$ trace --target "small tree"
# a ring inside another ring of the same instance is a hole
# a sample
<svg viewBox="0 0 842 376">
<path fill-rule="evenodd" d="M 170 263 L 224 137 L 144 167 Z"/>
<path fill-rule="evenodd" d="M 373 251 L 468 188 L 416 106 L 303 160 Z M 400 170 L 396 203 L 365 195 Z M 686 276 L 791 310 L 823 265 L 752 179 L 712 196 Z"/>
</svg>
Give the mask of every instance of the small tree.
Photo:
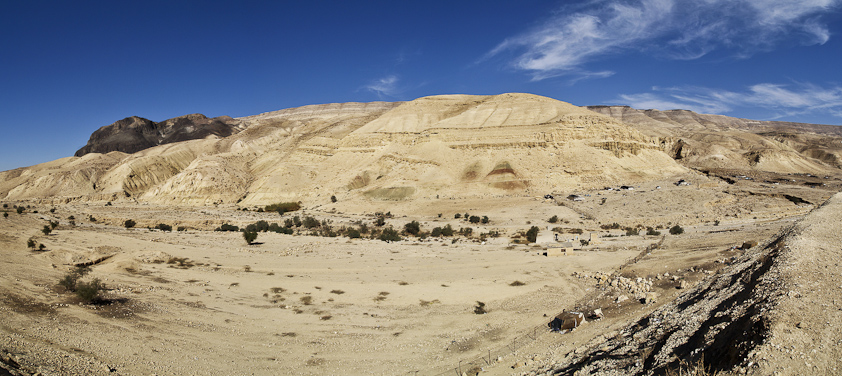
<svg viewBox="0 0 842 376">
<path fill-rule="evenodd" d="M 409 234 L 417 236 L 420 231 L 420 223 L 416 221 L 413 221 L 406 224 L 405 225 L 405 231 Z"/>
<path fill-rule="evenodd" d="M 35 242 L 34 238 L 29 238 L 27 242 L 27 247 L 30 248 L 35 248 L 36 246 L 36 240 Z"/>
<path fill-rule="evenodd" d="M 135 227 L 136 223 L 135 221 L 131 219 L 127 219 L 124 223 L 124 227 L 128 229 L 131 228 Z"/>
<path fill-rule="evenodd" d="M 105 289 L 105 286 L 98 278 L 94 278 L 91 282 L 87 283 L 83 282 L 76 282 L 75 291 L 77 296 L 84 302 L 88 303 L 92 302 L 98 298 L 100 291 Z"/>
<path fill-rule="evenodd" d="M 259 234 L 255 231 L 243 231 L 243 235 L 244 239 L 248 245 L 251 245 L 256 239 L 258 235 Z"/>
<path fill-rule="evenodd" d="M 676 226 L 671 227 L 669 231 L 671 235 L 677 235 L 682 234 L 684 233 L 684 229 L 678 225 L 674 225 Z"/>
<path fill-rule="evenodd" d="M 447 225 L 441 229 L 441 235 L 449 237 L 454 235 L 454 231 L 451 225 L 449 224 Z"/>
<path fill-rule="evenodd" d="M 403 240 L 400 236 L 397 231 L 390 227 L 386 228 L 384 228 L 379 238 L 381 241 L 390 242 Z"/>
<path fill-rule="evenodd" d="M 537 236 L 540 230 L 537 226 L 533 226 L 527 231 L 526 236 L 528 242 L 533 243 L 537 241 Z"/>
</svg>

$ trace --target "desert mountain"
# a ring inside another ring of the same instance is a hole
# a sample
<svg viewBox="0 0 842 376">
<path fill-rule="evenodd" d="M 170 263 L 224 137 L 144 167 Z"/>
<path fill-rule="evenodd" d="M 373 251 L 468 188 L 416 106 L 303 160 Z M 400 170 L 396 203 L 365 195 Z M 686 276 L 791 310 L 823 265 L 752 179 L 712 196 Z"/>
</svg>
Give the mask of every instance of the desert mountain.
<svg viewBox="0 0 842 376">
<path fill-rule="evenodd" d="M 783 173 L 825 173 L 828 166 L 834 169 L 842 167 L 842 157 L 840 139 L 842 135 L 842 127 L 831 125 L 810 124 L 789 122 L 748 120 L 719 115 L 700 114 L 685 110 L 660 111 L 656 110 L 640 110 L 625 106 L 587 106 L 590 110 L 604 114 L 630 125 L 648 136 L 680 138 L 671 151 L 672 156 L 680 160 L 687 166 L 705 170 L 716 169 L 737 169 L 756 170 Z"/>
<path fill-rule="evenodd" d="M 0 173 L 0 197 L 11 200 L 42 199 L 58 201 L 127 199 L 160 204 L 195 205 L 222 204 L 258 205 L 281 201 L 322 202 L 331 195 L 376 200 L 483 197 L 560 192 L 645 181 L 713 169 L 821 174 L 837 170 L 842 156 L 839 129 L 833 126 L 762 122 L 681 111 L 642 111 L 624 107 L 579 107 L 553 99 L 527 94 L 504 94 L 491 96 L 449 95 L 426 97 L 407 102 L 384 102 L 313 105 L 233 119 L 189 115 L 157 123 L 134 116 L 95 131 L 88 145 L 69 158 Z"/>
<path fill-rule="evenodd" d="M 80 157 L 90 153 L 105 153 L 116 151 L 127 153 L 133 153 L 158 145 L 204 138 L 210 136 L 227 137 L 241 130 L 239 122 L 227 116 L 208 118 L 201 114 L 191 114 L 170 119 L 157 123 L 147 119 L 135 116 L 129 117 L 118 121 L 110 125 L 102 127 L 92 134 L 87 144 L 76 152 L 75 156 Z"/>
</svg>

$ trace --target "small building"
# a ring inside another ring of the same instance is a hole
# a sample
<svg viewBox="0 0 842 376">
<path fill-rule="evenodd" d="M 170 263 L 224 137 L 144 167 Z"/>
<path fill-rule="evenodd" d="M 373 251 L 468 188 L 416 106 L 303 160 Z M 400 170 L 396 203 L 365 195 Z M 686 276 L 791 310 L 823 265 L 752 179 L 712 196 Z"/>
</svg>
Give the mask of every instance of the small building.
<svg viewBox="0 0 842 376">
<path fill-rule="evenodd" d="M 555 317 L 549 324 L 553 331 L 561 331 L 572 330 L 576 328 L 585 323 L 585 317 L 583 313 L 577 312 L 563 312 Z"/>
</svg>

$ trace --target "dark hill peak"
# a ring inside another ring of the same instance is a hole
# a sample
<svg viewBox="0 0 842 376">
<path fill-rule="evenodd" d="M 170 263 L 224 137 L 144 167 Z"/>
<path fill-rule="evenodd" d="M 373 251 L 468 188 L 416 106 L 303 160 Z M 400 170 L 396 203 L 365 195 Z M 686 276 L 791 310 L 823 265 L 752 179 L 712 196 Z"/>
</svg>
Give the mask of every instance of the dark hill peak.
<svg viewBox="0 0 842 376">
<path fill-rule="evenodd" d="M 212 135 L 226 137 L 241 130 L 239 126 L 240 122 L 228 116 L 222 116 L 215 118 L 209 118 L 202 114 L 188 114 L 156 123 L 150 120 L 136 116 L 127 117 L 110 125 L 101 127 L 92 134 L 87 144 L 76 152 L 75 156 L 82 156 L 89 153 L 106 153 L 114 151 L 133 153 L 158 145 L 203 138 Z"/>
</svg>

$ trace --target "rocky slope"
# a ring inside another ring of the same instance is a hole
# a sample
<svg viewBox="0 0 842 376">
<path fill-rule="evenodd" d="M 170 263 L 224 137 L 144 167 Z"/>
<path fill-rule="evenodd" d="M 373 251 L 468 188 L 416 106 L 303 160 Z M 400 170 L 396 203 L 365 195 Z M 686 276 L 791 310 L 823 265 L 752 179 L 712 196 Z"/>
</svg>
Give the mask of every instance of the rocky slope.
<svg viewBox="0 0 842 376">
<path fill-rule="evenodd" d="M 601 336 L 589 343 L 586 350 L 576 351 L 557 363 L 545 366 L 539 371 L 557 375 L 650 375 L 668 372 L 690 374 L 691 370 L 728 371 L 760 375 L 838 374 L 838 360 L 842 354 L 837 345 L 842 339 L 838 323 L 842 302 L 837 299 L 840 285 L 838 258 L 842 252 L 839 247 L 842 237 L 833 225 L 842 219 L 842 194 L 837 194 L 792 227 L 752 249 L 731 265 L 652 313 L 611 336 Z"/>
<path fill-rule="evenodd" d="M 196 139 L 201 139 L 209 136 L 226 137 L 239 132 L 242 128 L 242 123 L 227 116 L 208 118 L 201 114 L 191 114 L 170 119 L 157 123 L 147 119 L 135 116 L 129 117 L 118 121 L 110 125 L 102 127 L 92 134 L 87 144 L 76 152 L 75 156 L 80 157 L 90 153 L 105 153 L 116 151 L 127 153 L 134 153 L 154 146 Z"/>
<path fill-rule="evenodd" d="M 687 166 L 700 169 L 739 169 L 768 171 L 780 173 L 826 173 L 829 167 L 833 169 L 842 167 L 842 130 L 841 126 L 771 121 L 760 121 L 716 115 L 700 114 L 685 110 L 674 110 L 666 111 L 633 109 L 627 106 L 587 106 L 590 110 L 604 114 L 630 125 L 649 136 L 673 139 L 671 155 Z"/>
<path fill-rule="evenodd" d="M 74 157 L 0 173 L 0 199 L 13 200 L 91 201 L 124 199 L 163 204 L 192 205 L 226 204 L 259 205 L 281 201 L 325 202 L 332 196 L 372 200 L 405 200 L 448 197 L 492 197 L 502 195 L 532 195 L 629 184 L 686 174 L 724 170 L 745 174 L 760 172 L 834 175 L 842 165 L 842 132 L 834 126 L 762 122 L 681 111 L 643 111 L 622 107 L 577 107 L 554 99 L 526 94 L 504 94 L 492 96 L 450 95 L 426 97 L 407 102 L 347 103 L 305 106 L 235 119 L 189 115 L 157 123 L 141 118 L 128 118 L 94 132 L 90 143 Z"/>
<path fill-rule="evenodd" d="M 245 130 L 224 138 L 207 138 L 160 145 L 128 155 L 95 153 L 2 173 L 5 181 L 0 184 L 0 196 L 6 199 L 95 200 L 127 199 L 157 203 L 192 205 L 225 204 L 257 205 L 280 201 L 322 202 L 333 195 L 343 198 L 354 197 L 376 200 L 401 200 L 425 197 L 467 197 L 520 194 L 633 182 L 688 172 L 665 152 L 660 141 L 609 117 L 553 99 L 525 94 L 506 94 L 494 96 L 455 95 L 427 97 L 404 103 L 354 103 L 308 106 L 237 119 Z M 60 185 L 62 190 L 45 190 Z"/>
</svg>

